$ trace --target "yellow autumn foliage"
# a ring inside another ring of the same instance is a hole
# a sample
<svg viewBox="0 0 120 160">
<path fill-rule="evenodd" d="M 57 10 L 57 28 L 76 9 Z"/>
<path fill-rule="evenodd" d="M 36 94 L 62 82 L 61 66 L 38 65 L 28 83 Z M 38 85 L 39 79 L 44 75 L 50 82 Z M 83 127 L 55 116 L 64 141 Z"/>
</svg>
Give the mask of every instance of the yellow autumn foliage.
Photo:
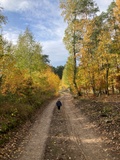
<svg viewBox="0 0 120 160">
<path fill-rule="evenodd" d="M 120 23 L 120 0 L 116 0 L 116 6 L 114 10 L 115 17 L 116 17 L 119 23 Z"/>
</svg>

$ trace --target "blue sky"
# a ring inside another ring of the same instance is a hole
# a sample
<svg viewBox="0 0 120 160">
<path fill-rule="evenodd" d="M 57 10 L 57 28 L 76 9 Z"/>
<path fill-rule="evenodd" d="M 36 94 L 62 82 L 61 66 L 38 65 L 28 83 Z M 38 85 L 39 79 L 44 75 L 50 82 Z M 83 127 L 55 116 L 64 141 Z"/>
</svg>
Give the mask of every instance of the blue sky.
<svg viewBox="0 0 120 160">
<path fill-rule="evenodd" d="M 61 11 L 59 7 L 59 0 L 0 0 L 0 4 L 4 9 L 3 13 L 6 17 L 7 15 L 8 20 L 7 24 L 3 27 L 3 33 L 5 38 L 15 43 L 17 39 L 19 34 L 24 32 L 27 26 L 30 29 L 34 36 L 35 40 L 41 43 L 43 50 L 43 54 L 45 54 L 49 55 L 50 63 L 51 65 L 57 67 L 55 66 L 63 65 L 65 64 L 68 56 L 68 52 L 65 48 L 63 41 L 64 33 L 65 29 L 67 26 L 63 19 L 61 15 Z M 106 11 L 106 10 L 108 6 L 113 0 L 93 0 L 96 2 L 100 9 L 100 11 Z"/>
</svg>

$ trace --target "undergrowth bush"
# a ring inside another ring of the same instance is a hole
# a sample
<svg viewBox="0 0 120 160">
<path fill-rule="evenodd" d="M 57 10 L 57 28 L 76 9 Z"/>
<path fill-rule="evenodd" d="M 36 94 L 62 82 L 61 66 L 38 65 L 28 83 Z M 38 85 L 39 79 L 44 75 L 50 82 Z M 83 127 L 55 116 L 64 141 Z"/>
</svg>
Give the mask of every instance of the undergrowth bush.
<svg viewBox="0 0 120 160">
<path fill-rule="evenodd" d="M 52 96 L 52 94 L 47 97 L 47 93 L 41 93 L 37 91 L 35 92 L 37 93 L 24 97 L 19 97 L 15 95 L 10 94 L 6 96 L 0 96 L 0 131 L 0 145 L 4 143 L 9 140 L 9 136 L 8 133 L 17 128 L 22 124 L 26 122 L 26 120 L 31 119 L 32 115 L 34 114 L 36 110 L 40 108 L 42 103 L 43 103 Z"/>
</svg>

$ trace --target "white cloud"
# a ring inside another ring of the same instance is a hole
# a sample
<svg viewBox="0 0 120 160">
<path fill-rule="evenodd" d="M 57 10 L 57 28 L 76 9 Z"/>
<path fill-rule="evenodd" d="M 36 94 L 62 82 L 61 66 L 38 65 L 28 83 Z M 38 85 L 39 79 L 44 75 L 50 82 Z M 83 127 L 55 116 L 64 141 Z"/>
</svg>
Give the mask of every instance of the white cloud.
<svg viewBox="0 0 120 160">
<path fill-rule="evenodd" d="M 0 0 L 0 6 L 2 6 L 3 7 L 5 11 L 14 12 L 12 15 L 12 22 L 8 22 L 9 24 L 5 31 L 3 32 L 5 38 L 11 41 L 15 44 L 18 38 L 18 35 L 22 32 L 23 34 L 25 28 L 23 27 L 28 26 L 30 26 L 31 31 L 33 34 L 36 40 L 40 42 L 43 47 L 43 54 L 49 55 L 49 59 L 50 59 L 52 65 L 56 66 L 60 65 L 64 65 L 66 60 L 67 60 L 68 55 L 68 51 L 66 50 L 62 40 L 64 36 L 64 31 L 67 26 L 63 21 L 63 19 L 60 14 L 59 1 L 60 0 Z M 100 9 L 100 11 L 105 11 L 113 0 L 93 0 L 96 2 Z M 22 13 L 18 15 L 20 16 L 18 20 L 14 21 L 14 15 L 17 15 L 18 11 L 20 13 Z"/>
<path fill-rule="evenodd" d="M 15 29 L 13 30 L 14 29 L 10 29 L 8 30 L 3 32 L 3 34 L 4 38 L 8 40 L 9 42 L 10 40 L 13 44 L 17 44 L 16 43 L 18 39 L 18 36 L 20 33 L 21 32 Z"/>
<path fill-rule="evenodd" d="M 100 10 L 100 12 L 105 11 L 106 11 L 108 7 L 111 3 L 112 2 L 114 1 L 112 0 L 95 0 L 95 1 L 97 4 Z"/>
<path fill-rule="evenodd" d="M 51 64 L 54 64 L 55 66 L 64 65 L 67 59 L 68 55 L 68 54 L 67 50 L 66 50 L 64 45 L 62 41 L 60 40 L 56 41 L 49 41 L 43 42 L 41 43 L 43 47 L 43 54 L 49 55 L 49 58 L 51 62 Z"/>
<path fill-rule="evenodd" d="M 31 5 L 28 1 L 24 1 L 20 3 L 18 9 L 18 10 L 22 10 L 23 11 L 32 9 L 32 3 Z"/>
<path fill-rule="evenodd" d="M 11 11 L 15 11 L 15 12 L 19 11 L 23 11 L 30 10 L 32 8 L 32 4 L 30 0 L 0 0 L 0 5 L 5 9 L 3 10 Z"/>
<path fill-rule="evenodd" d="M 54 15 L 54 13 L 56 17 L 59 13 L 59 9 L 58 4 L 59 4 L 59 0 L 55 0 L 55 2 L 50 2 L 50 0 L 0 0 L 0 6 L 1 6 L 5 9 L 3 10 L 14 12 L 30 11 L 29 15 L 30 14 L 31 14 L 37 18 L 40 18 L 42 16 L 44 18 L 48 16 Z"/>
<path fill-rule="evenodd" d="M 63 19 L 57 19 L 59 20 L 53 19 L 53 21 L 50 21 L 50 26 L 48 21 L 45 25 L 43 20 L 43 23 L 41 20 L 40 22 L 36 24 L 36 23 L 32 25 L 34 31 L 35 29 L 36 31 L 37 33 L 38 31 L 37 36 L 39 38 L 48 40 L 53 39 L 59 40 L 58 39 L 62 40 L 64 35 L 64 32 L 67 26 L 66 25 L 62 20 Z"/>
<path fill-rule="evenodd" d="M 57 39 L 53 40 L 47 40 L 42 42 L 41 40 L 40 42 L 42 46 L 43 51 L 43 55 L 44 54 L 48 55 L 50 60 L 50 64 L 54 66 L 64 65 L 67 59 L 68 55 L 68 51 L 66 50 L 64 45 L 62 41 L 62 38 L 59 38 L 56 40 Z M 8 40 L 13 42 L 13 44 L 16 44 L 18 37 L 20 33 L 24 33 L 23 32 L 22 30 L 17 30 L 17 28 L 14 28 L 14 31 L 11 27 L 9 30 L 3 32 L 4 37 Z"/>
</svg>

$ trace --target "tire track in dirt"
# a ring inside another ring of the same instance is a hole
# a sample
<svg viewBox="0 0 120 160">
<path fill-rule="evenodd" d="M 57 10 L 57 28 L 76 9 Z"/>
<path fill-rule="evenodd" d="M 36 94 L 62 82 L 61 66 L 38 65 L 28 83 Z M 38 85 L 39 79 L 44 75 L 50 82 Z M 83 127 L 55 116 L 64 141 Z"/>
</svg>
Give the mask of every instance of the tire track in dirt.
<svg viewBox="0 0 120 160">
<path fill-rule="evenodd" d="M 70 139 L 72 139 L 73 140 L 75 145 L 76 145 L 76 148 L 79 148 L 80 152 L 85 156 L 83 156 L 85 160 L 113 160 L 111 156 L 107 153 L 103 147 L 103 142 L 101 138 L 97 135 L 94 132 L 93 127 L 95 126 L 88 121 L 86 117 L 81 114 L 79 109 L 76 108 L 73 102 L 73 100 L 72 96 L 68 93 L 66 93 L 64 97 L 65 114 L 67 119 L 67 123 Z"/>
<path fill-rule="evenodd" d="M 66 109 L 66 107 L 73 109 L 72 108 L 74 104 L 73 103 L 73 97 L 69 94 L 65 94 L 63 97 L 64 108 L 63 110 L 67 124 L 67 130 L 69 134 L 69 138 L 71 142 L 70 147 L 72 152 L 73 149 L 73 154 L 75 158 L 74 160 L 87 160 L 85 155 L 82 149 L 83 148 L 82 145 L 80 137 L 78 137 L 75 126 L 73 127 L 72 123 L 70 121 L 71 117 L 72 118 L 69 113 Z"/>
</svg>

